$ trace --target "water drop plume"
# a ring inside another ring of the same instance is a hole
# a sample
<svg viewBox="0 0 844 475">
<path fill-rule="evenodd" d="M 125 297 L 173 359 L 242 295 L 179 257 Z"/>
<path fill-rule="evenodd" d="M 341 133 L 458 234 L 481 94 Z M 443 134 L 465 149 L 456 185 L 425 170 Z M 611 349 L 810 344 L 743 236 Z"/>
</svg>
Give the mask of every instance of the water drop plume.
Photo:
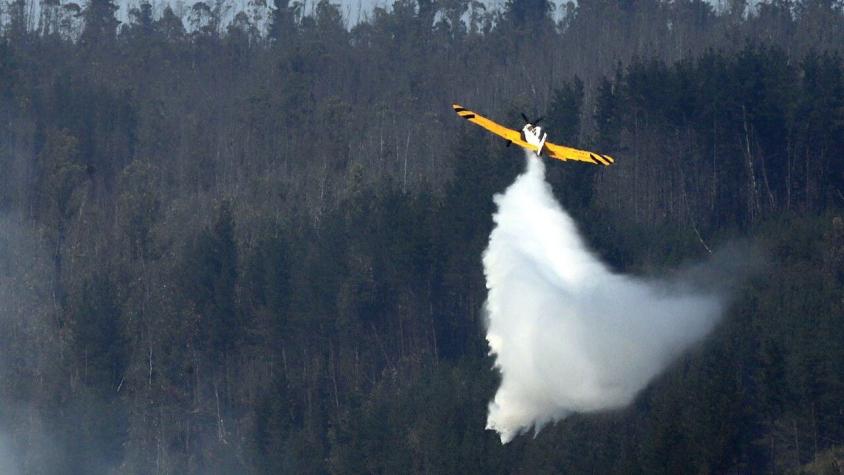
<svg viewBox="0 0 844 475">
<path fill-rule="evenodd" d="M 495 226 L 482 259 L 487 283 L 487 340 L 502 382 L 489 406 L 487 428 L 498 432 L 503 444 L 530 427 L 538 430 L 575 412 L 585 413 L 624 407 L 679 354 L 708 333 L 721 316 L 725 301 L 721 289 L 699 283 L 701 277 L 710 274 L 699 269 L 661 280 L 639 278 L 612 273 L 588 248 L 571 217 L 558 205 L 545 178 L 545 168 L 540 159 L 528 154 L 526 171 L 502 194 L 494 196 L 498 211 L 493 215 Z"/>
</svg>

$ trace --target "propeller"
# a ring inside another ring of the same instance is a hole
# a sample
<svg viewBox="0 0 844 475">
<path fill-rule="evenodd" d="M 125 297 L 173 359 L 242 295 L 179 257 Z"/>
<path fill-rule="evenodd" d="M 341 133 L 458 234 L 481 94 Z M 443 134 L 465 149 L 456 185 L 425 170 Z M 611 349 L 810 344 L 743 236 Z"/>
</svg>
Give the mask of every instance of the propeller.
<svg viewBox="0 0 844 475">
<path fill-rule="evenodd" d="M 539 124 L 544 118 L 545 117 L 541 117 L 535 121 L 531 121 L 524 113 L 520 113 L 521 116 L 525 122 L 534 125 L 534 126 Z"/>
</svg>

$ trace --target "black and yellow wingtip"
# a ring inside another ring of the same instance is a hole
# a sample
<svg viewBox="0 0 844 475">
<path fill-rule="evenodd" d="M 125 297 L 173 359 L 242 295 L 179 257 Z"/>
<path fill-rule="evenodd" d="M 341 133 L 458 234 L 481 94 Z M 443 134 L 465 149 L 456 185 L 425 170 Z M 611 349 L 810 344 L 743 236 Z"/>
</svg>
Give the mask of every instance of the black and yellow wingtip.
<svg viewBox="0 0 844 475">
<path fill-rule="evenodd" d="M 455 103 L 452 106 L 455 112 L 461 117 L 467 119 L 471 119 L 475 117 L 475 115 L 473 112 L 466 109 L 460 105 Z"/>
<path fill-rule="evenodd" d="M 592 160 L 597 164 L 605 166 L 608 166 L 614 163 L 614 159 L 607 155 L 598 154 L 594 153 L 590 153 L 589 155 Z"/>
</svg>

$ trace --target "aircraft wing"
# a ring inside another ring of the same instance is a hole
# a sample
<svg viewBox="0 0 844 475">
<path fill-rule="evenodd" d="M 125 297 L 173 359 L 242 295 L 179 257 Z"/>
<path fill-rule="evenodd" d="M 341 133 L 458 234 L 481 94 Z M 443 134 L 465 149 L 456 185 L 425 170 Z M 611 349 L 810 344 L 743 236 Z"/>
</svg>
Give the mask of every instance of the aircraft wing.
<svg viewBox="0 0 844 475">
<path fill-rule="evenodd" d="M 535 152 L 537 148 L 523 140 L 520 132 L 503 126 L 472 111 L 468 110 L 457 104 L 453 104 L 454 111 L 461 117 L 468 120 L 473 123 L 480 126 L 510 142 L 514 143 L 524 148 Z"/>
<path fill-rule="evenodd" d="M 458 104 L 453 104 L 453 108 L 459 116 L 475 124 L 480 126 L 510 142 L 518 145 L 526 149 L 536 152 L 537 147 L 526 142 L 523 138 L 521 133 L 517 131 L 503 126 L 491 120 L 465 108 Z M 563 161 L 572 160 L 585 162 L 604 166 L 608 166 L 614 163 L 614 159 L 608 155 L 604 155 L 555 144 L 546 141 L 542 151 L 551 157 Z"/>
<path fill-rule="evenodd" d="M 609 156 L 568 147 L 546 142 L 544 149 L 547 155 L 553 158 L 564 161 L 571 160 L 579 161 L 606 166 L 608 166 L 614 163 L 614 159 Z"/>
</svg>

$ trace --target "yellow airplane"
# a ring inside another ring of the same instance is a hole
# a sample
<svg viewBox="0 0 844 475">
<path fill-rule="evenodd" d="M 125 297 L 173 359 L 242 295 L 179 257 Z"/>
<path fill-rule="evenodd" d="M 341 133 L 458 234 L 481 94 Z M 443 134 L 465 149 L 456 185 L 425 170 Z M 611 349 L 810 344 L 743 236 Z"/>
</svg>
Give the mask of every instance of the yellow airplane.
<svg viewBox="0 0 844 475">
<path fill-rule="evenodd" d="M 514 143 L 533 152 L 539 157 L 544 150 L 549 157 L 563 161 L 572 160 L 607 166 L 611 165 L 614 161 L 613 157 L 546 142 L 547 135 L 537 124 L 543 119 L 541 118 L 532 123 L 523 113 L 522 117 L 526 123 L 521 132 L 505 127 L 457 104 L 453 104 L 453 108 L 459 116 L 472 122 L 503 138 L 508 142 L 507 146 Z"/>
</svg>

